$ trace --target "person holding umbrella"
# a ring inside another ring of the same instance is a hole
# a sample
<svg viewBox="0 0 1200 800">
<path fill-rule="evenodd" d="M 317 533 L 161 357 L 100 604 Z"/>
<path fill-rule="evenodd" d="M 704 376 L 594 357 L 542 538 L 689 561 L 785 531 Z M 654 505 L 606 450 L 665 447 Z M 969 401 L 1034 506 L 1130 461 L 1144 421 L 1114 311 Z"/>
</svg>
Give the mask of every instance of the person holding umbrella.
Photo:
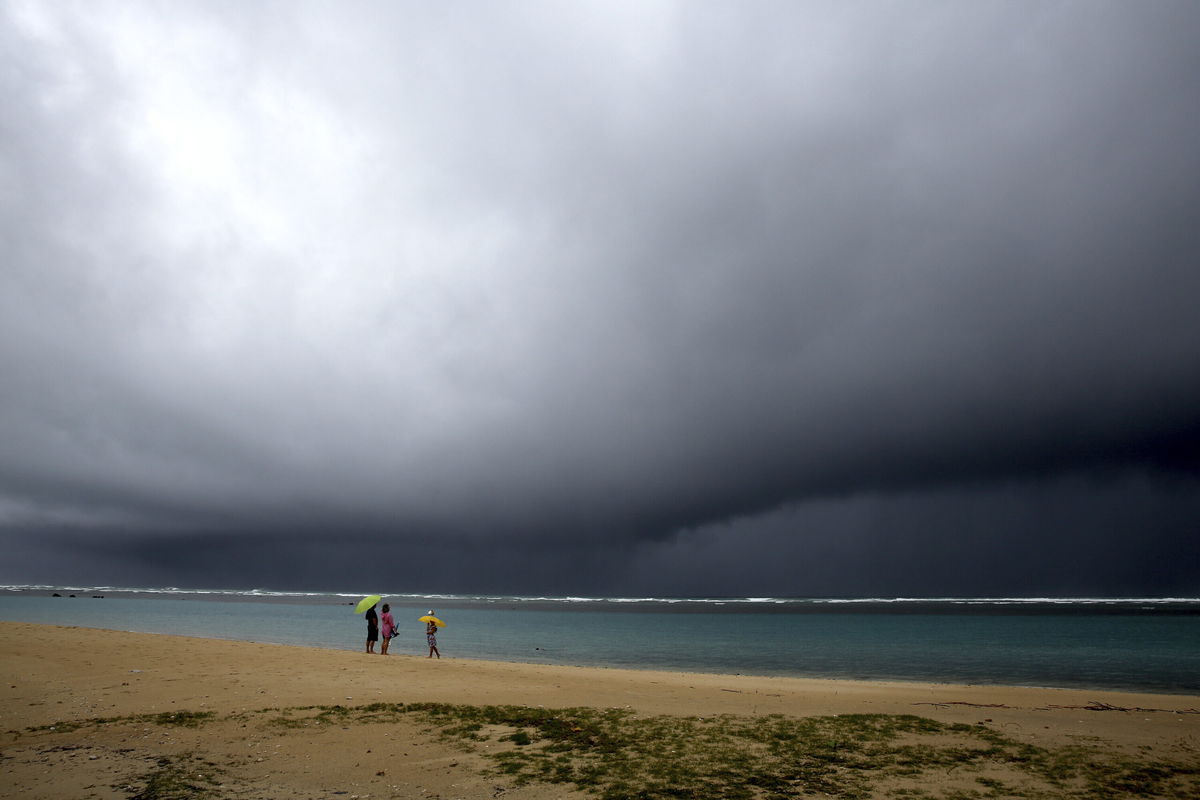
<svg viewBox="0 0 1200 800">
<path fill-rule="evenodd" d="M 367 611 L 365 615 L 367 626 L 366 653 L 375 653 L 374 648 L 379 636 L 379 623 L 378 616 L 376 612 L 376 606 L 372 605 Z"/>
<path fill-rule="evenodd" d="M 374 653 L 375 644 L 379 636 L 379 620 L 375 608 L 381 598 L 379 595 L 371 595 L 361 599 L 356 608 L 356 612 L 361 614 L 365 610 L 365 617 L 367 625 L 366 653 Z"/>
<path fill-rule="evenodd" d="M 436 654 L 438 659 L 440 659 L 440 652 L 437 646 L 436 632 L 439 626 L 444 626 L 444 623 L 435 616 L 433 610 L 429 610 L 428 615 L 420 617 L 418 620 L 426 623 L 426 635 L 429 652 L 428 658 L 432 658 Z"/>
</svg>

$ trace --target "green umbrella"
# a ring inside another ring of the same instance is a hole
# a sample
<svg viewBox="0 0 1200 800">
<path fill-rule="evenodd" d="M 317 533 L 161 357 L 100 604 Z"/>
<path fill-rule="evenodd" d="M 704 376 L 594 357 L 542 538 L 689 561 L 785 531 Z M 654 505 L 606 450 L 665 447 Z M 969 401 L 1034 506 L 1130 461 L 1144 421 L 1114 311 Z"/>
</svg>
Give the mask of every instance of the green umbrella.
<svg viewBox="0 0 1200 800">
<path fill-rule="evenodd" d="M 372 607 L 377 604 L 382 599 L 380 595 L 370 595 L 363 598 L 357 605 L 355 613 L 358 614 L 364 613 L 367 609 Z"/>
</svg>

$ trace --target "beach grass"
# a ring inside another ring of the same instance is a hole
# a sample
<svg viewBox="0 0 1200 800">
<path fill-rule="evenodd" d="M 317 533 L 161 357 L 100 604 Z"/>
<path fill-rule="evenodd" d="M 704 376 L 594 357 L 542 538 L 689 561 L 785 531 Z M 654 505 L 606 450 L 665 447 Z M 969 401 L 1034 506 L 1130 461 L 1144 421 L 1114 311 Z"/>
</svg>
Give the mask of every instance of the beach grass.
<svg viewBox="0 0 1200 800">
<path fill-rule="evenodd" d="M 1200 765 L 1085 741 L 1059 747 L 1036 746 L 1005 735 L 984 724 L 946 723 L 914 715 L 856 714 L 811 717 L 714 715 L 710 716 L 638 715 L 628 709 L 567 708 L 429 703 L 374 703 L 364 705 L 267 708 L 224 715 L 186 711 L 93 719 L 27 728 L 22 734 L 69 733 L 84 727 L 129 724 L 193 729 L 224 722 L 248 725 L 281 737 L 302 735 L 306 729 L 370 725 L 413 725 L 480 757 L 486 773 L 519 785 L 546 784 L 580 790 L 604 800 L 706 798 L 753 800 L 811 796 L 854 798 L 884 797 L 965 800 L 972 798 L 1175 798 L 1200 796 Z M 139 780 L 135 799 L 204 798 L 213 796 L 217 763 L 191 754 L 163 759 Z"/>
<path fill-rule="evenodd" d="M 519 781 L 572 784 L 608 800 L 623 798 L 780 798 L 814 794 L 846 798 L 867 798 L 883 790 L 896 797 L 1026 797 L 1031 798 L 1188 797 L 1200 789 L 1198 765 L 1139 758 L 1093 746 L 1071 746 L 1053 750 L 1019 742 L 982 725 L 947 724 L 911 715 L 853 715 L 801 718 L 779 716 L 639 717 L 623 710 L 443 706 L 422 711 L 447 734 L 478 745 L 487 729 L 513 730 L 492 738 L 517 745 L 490 756 L 496 773 L 511 776 Z M 924 789 L 942 775 L 950 786 L 942 795 Z"/>
<path fill-rule="evenodd" d="M 27 728 L 26 732 L 57 732 L 64 733 L 86 727 L 95 727 L 108 724 L 121 723 L 137 723 L 194 728 L 215 717 L 214 711 L 177 711 L 111 717 L 101 717 L 78 720 L 68 720 Z"/>
</svg>

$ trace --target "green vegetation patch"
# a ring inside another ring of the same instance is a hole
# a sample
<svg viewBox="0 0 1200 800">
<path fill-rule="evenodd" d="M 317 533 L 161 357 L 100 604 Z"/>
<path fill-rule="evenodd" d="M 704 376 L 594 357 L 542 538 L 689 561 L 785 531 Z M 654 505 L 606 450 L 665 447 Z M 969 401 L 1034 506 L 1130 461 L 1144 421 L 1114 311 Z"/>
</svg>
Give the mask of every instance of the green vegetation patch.
<svg viewBox="0 0 1200 800">
<path fill-rule="evenodd" d="M 133 715 L 117 717 L 101 717 L 78 720 L 61 721 L 45 725 L 27 727 L 25 733 L 66 733 L 86 727 L 97 727 L 118 724 L 153 724 L 163 726 L 171 726 L 195 728 L 216 718 L 214 712 L 208 711 L 181 711 Z"/>
<path fill-rule="evenodd" d="M 983 726 L 952 725 L 910 715 L 854 715 L 823 717 L 638 717 L 626 710 L 546 709 L 506 706 L 432 706 L 414 708 L 449 736 L 474 747 L 481 739 L 512 744 L 487 754 L 496 772 L 522 782 L 570 784 L 610 800 L 621 798 L 779 798 L 815 795 L 848 798 L 881 796 L 955 798 L 1018 797 L 1039 798 L 1200 797 L 1200 779 L 1196 765 L 1134 759 L 1100 749 L 1075 747 L 1049 750 L 1015 741 Z M 952 774 L 968 787 L 928 793 Z M 997 772 L 1016 780 L 999 780 Z M 493 736 L 481 735 L 487 725 Z"/>
<path fill-rule="evenodd" d="M 977 798 L 1088 799 L 1200 797 L 1200 762 L 1152 758 L 1147 750 L 1132 756 L 1096 741 L 1049 749 L 1017 741 L 983 725 L 948 724 L 912 715 L 852 715 L 800 718 L 783 716 L 641 717 L 626 709 L 546 708 L 436 704 L 373 703 L 369 705 L 268 708 L 216 717 L 212 712 L 181 711 L 67 722 L 27 729 L 31 732 L 67 732 L 84 726 L 127 723 L 196 727 L 217 719 L 248 721 L 256 718 L 285 736 L 295 729 L 413 721 L 491 762 L 490 771 L 519 783 L 567 784 L 602 798 L 770 800 L 800 796 L 926 798 L 933 800 L 973 800 Z M 165 761 L 145 779 L 146 788 L 137 798 L 207 797 L 216 769 L 195 770 L 186 762 Z"/>
<path fill-rule="evenodd" d="M 236 717 L 244 719 L 276 712 L 276 715 L 266 720 L 266 725 L 283 730 L 329 726 L 346 726 L 352 724 L 385 724 L 398 722 L 413 712 L 427 711 L 438 704 L 377 703 L 358 706 L 329 705 L 296 707 L 281 709 L 271 708 L 240 714 Z"/>
</svg>

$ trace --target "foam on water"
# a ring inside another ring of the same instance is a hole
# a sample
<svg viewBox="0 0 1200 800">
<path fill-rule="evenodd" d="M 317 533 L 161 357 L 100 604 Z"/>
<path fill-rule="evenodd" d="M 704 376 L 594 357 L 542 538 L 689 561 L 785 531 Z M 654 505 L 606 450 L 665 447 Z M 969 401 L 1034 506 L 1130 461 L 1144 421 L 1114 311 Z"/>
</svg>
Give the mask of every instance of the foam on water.
<svg viewBox="0 0 1200 800">
<path fill-rule="evenodd" d="M 434 593 L 398 593 L 376 592 L 386 597 L 401 600 L 437 600 L 455 602 L 480 602 L 577 604 L 652 605 L 659 606 L 780 605 L 932 605 L 1004 606 L 1009 605 L 1111 606 L 1122 605 L 1200 605 L 1200 597 L 847 597 L 838 598 L 749 596 L 745 597 L 662 597 L 648 596 L 626 597 L 598 596 L 517 595 Z M 210 596 L 280 598 L 340 598 L 355 599 L 363 597 L 368 592 L 277 590 L 262 588 L 208 588 L 85 586 L 65 586 L 42 584 L 0 584 L 0 591 L 15 593 L 56 592 L 97 593 L 104 592 L 139 595 Z"/>
</svg>

